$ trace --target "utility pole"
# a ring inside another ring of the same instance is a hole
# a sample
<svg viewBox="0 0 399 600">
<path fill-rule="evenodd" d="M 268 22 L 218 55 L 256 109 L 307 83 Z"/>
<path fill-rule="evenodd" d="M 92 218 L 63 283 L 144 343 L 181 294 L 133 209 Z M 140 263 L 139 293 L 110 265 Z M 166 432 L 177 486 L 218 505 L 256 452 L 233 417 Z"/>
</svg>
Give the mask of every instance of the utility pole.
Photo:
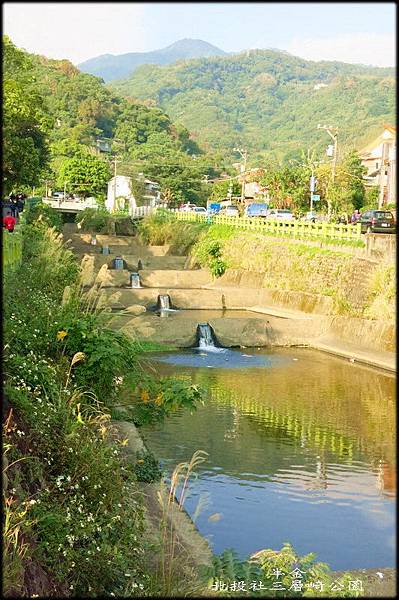
<svg viewBox="0 0 399 600">
<path fill-rule="evenodd" d="M 313 196 L 315 189 L 315 183 L 314 170 L 314 166 L 315 165 L 311 164 L 311 170 L 310 189 L 310 210 L 312 214 L 313 212 Z"/>
<path fill-rule="evenodd" d="M 121 162 L 121 161 L 116 159 L 116 156 L 111 162 L 114 166 L 114 173 L 113 192 L 113 210 L 115 210 L 116 200 L 116 196 L 117 178 L 116 180 L 117 174 L 117 163 Z"/>
<path fill-rule="evenodd" d="M 386 180 L 385 172 L 387 167 L 386 162 L 387 164 L 388 147 L 387 143 L 383 141 L 382 148 L 382 152 L 380 169 L 379 180 L 379 189 L 378 208 L 381 209 L 383 205 L 384 201 L 384 196 L 385 178 Z"/>
<path fill-rule="evenodd" d="M 242 182 L 241 193 L 241 200 L 240 198 L 241 203 L 243 203 L 245 199 L 245 177 L 247 160 L 248 154 L 247 150 L 245 150 L 238 148 L 234 148 L 233 150 L 237 152 L 242 156 L 243 162 L 241 165 L 241 173 L 243 178 Z"/>
<path fill-rule="evenodd" d="M 334 127 L 330 125 L 323 125 L 318 124 L 316 129 L 322 129 L 326 131 L 334 142 L 334 152 L 332 166 L 332 184 L 335 180 L 337 160 L 338 150 L 338 128 Z"/>
</svg>

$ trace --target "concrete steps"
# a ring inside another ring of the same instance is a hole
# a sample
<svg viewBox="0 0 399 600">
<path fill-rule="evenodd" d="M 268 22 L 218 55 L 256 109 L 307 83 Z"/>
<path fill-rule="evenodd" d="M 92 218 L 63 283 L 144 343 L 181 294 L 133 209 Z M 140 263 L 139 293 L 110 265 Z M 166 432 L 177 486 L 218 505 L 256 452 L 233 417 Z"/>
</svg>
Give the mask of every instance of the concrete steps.
<svg viewBox="0 0 399 600">
<path fill-rule="evenodd" d="M 212 282 L 212 278 L 208 271 L 204 270 L 182 270 L 170 269 L 156 270 L 144 269 L 140 271 L 140 277 L 142 285 L 147 287 L 160 288 L 192 288 L 197 289 L 208 285 Z"/>
</svg>

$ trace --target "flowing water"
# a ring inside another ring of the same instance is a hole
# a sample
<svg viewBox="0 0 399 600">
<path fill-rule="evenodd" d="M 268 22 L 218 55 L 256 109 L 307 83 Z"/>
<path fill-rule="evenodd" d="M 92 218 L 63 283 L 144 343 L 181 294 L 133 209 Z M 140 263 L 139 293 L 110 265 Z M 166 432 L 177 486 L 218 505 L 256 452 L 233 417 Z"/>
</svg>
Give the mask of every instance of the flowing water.
<svg viewBox="0 0 399 600">
<path fill-rule="evenodd" d="M 161 310 L 167 310 L 171 308 L 170 303 L 170 296 L 168 295 L 159 295 L 158 298 L 158 305 Z"/>
<path fill-rule="evenodd" d="M 141 288 L 140 277 L 139 273 L 131 273 L 130 278 L 131 288 Z"/>
<path fill-rule="evenodd" d="M 124 267 L 123 260 L 121 257 L 116 257 L 114 260 L 113 265 L 114 263 L 114 269 L 117 270 L 123 270 Z"/>
<path fill-rule="evenodd" d="M 169 476 L 178 462 L 189 460 L 197 449 L 205 450 L 210 455 L 198 469 L 198 479 L 192 482 L 185 507 L 194 520 L 200 532 L 208 538 L 215 552 L 220 553 L 226 548 L 234 548 L 242 558 L 263 548 L 279 549 L 288 540 L 299 554 L 315 552 L 318 558 L 337 570 L 395 566 L 395 380 L 391 375 L 308 349 L 295 348 L 270 351 L 230 350 L 217 354 L 200 349 L 152 356 L 151 363 L 161 375 L 189 375 L 192 381 L 206 389 L 205 403 L 192 413 L 183 409 L 159 424 L 142 427 L 148 445 L 160 460 L 165 471 Z"/>
</svg>

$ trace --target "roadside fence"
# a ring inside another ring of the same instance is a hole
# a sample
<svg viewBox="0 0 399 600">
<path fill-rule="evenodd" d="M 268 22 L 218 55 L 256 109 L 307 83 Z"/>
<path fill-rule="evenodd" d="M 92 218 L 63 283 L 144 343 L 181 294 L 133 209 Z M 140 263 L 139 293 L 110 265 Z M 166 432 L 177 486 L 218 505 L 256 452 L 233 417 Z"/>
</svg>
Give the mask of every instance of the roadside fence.
<svg viewBox="0 0 399 600">
<path fill-rule="evenodd" d="M 262 218 L 238 217 L 219 215 L 212 215 L 200 214 L 192 212 L 176 212 L 175 216 L 177 220 L 187 221 L 204 222 L 215 224 L 223 224 L 246 230 L 256 231 L 279 236 L 286 236 L 296 238 L 306 237 L 321 238 L 327 238 L 343 240 L 361 240 L 361 227 L 359 223 L 355 225 L 335 224 L 325 222 L 287 221 L 270 220 Z"/>
</svg>

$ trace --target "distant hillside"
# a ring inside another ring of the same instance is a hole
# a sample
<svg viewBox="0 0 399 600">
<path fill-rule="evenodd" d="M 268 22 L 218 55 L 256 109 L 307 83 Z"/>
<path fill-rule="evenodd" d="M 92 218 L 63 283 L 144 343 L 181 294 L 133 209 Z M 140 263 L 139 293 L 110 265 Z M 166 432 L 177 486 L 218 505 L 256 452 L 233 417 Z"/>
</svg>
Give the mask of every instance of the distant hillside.
<svg viewBox="0 0 399 600">
<path fill-rule="evenodd" d="M 204 57 L 219 56 L 227 54 L 218 48 L 202 40 L 188 39 L 182 39 L 165 48 L 149 52 L 141 52 L 129 53 L 118 55 L 105 54 L 85 61 L 77 66 L 82 72 L 92 74 L 102 78 L 107 82 L 123 78 L 129 76 L 140 66 L 145 64 L 166 65 L 173 63 L 177 61 Z"/>
<path fill-rule="evenodd" d="M 298 157 L 300 148 L 316 148 L 322 153 L 329 142 L 328 136 L 317 129 L 317 123 L 339 126 L 341 149 L 361 145 L 377 132 L 385 121 L 395 122 L 395 70 L 390 68 L 382 68 L 323 61 L 318 62 L 308 61 L 276 50 L 252 50 L 240 54 L 200 59 L 168 66 L 142 66 L 128 79 L 111 84 L 112 88 L 125 95 L 140 99 L 151 99 L 166 111 L 174 121 L 178 121 L 190 130 L 195 139 L 209 150 L 219 150 L 231 154 L 231 149 L 240 144 L 249 150 L 253 160 L 266 156 L 278 159 Z"/>
<path fill-rule="evenodd" d="M 21 119 L 25 137 L 42 150 L 41 166 L 46 180 L 60 181 L 63 166 L 69 159 L 89 154 L 101 162 L 109 165 L 111 157 L 118 154 L 118 173 L 135 177 L 140 173 L 160 183 L 163 191 L 172 201 L 206 202 L 208 187 L 204 182 L 204 174 L 211 178 L 217 176 L 222 168 L 216 168 L 216 159 L 204 153 L 190 138 L 190 134 L 183 126 L 174 124 L 159 107 L 149 106 L 142 102 L 119 96 L 105 86 L 100 78 L 81 72 L 67 60 L 55 60 L 21 51 L 15 47 L 9 39 L 4 39 L 6 58 L 3 65 L 8 77 L 7 89 L 11 90 L 6 97 L 8 113 L 10 104 L 16 116 Z M 46 132 L 40 137 L 22 111 L 22 118 L 12 103 L 18 96 L 14 90 L 16 83 L 13 78 L 19 76 L 17 58 L 21 55 L 27 63 L 26 71 L 30 75 L 22 80 L 24 92 L 33 99 L 40 98 L 41 116 Z M 15 146 L 15 140 L 7 128 L 8 143 L 7 148 L 16 149 L 15 153 L 8 152 L 11 175 L 20 167 L 20 149 L 23 145 Z M 99 153 L 96 149 L 100 140 L 111 145 L 112 153 Z M 135 194 L 139 200 L 144 190 L 136 189 Z M 33 164 L 29 145 L 26 156 L 32 160 L 27 165 Z"/>
</svg>

